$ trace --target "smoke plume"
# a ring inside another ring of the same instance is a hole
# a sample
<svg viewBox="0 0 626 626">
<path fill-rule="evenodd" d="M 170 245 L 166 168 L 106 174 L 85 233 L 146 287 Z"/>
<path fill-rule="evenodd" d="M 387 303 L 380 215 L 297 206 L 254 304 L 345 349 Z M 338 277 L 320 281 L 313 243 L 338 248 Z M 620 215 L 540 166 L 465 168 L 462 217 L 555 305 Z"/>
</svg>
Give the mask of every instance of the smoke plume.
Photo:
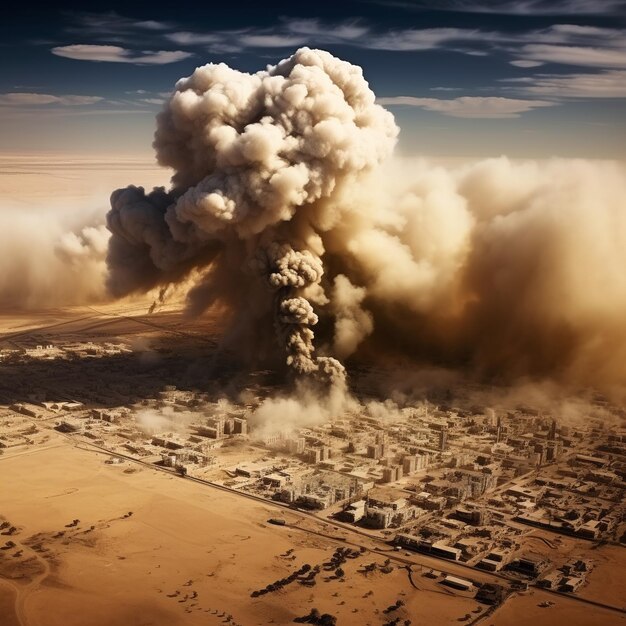
<svg viewBox="0 0 626 626">
<path fill-rule="evenodd" d="M 91 216 L 86 219 L 77 212 L 72 213 L 52 208 L 48 210 L 30 208 L 21 210 L 3 207 L 0 211 L 0 300 L 6 308 L 37 308 L 94 302 L 106 296 L 104 281 L 106 274 L 105 260 L 109 235 L 100 217 Z"/>
<path fill-rule="evenodd" d="M 140 187 L 115 191 L 107 223 L 113 235 L 109 249 L 110 287 L 117 295 L 180 279 L 196 267 L 208 267 L 204 279 L 192 294 L 195 311 L 207 308 L 217 300 L 226 301 L 234 315 L 251 315 L 243 311 L 271 312 L 277 338 L 286 356 L 286 364 L 299 376 L 307 375 L 325 383 L 343 384 L 344 368 L 334 357 L 316 355 L 313 327 L 319 322 L 313 306 L 326 306 L 329 301 L 322 284 L 324 245 L 322 235 L 340 215 L 330 200 L 391 154 L 398 130 L 390 113 L 378 105 L 359 68 L 339 60 L 328 53 L 304 48 L 275 66 L 254 74 L 241 73 L 222 64 L 199 67 L 190 77 L 180 80 L 164 111 L 159 116 L 154 145 L 159 163 L 174 169 L 171 191 L 156 190 L 146 195 Z"/>
<path fill-rule="evenodd" d="M 198 314 L 212 307 L 230 316 L 232 344 L 241 352 L 261 358 L 279 354 L 297 379 L 328 383 L 333 390 L 345 387 L 345 372 L 340 360 L 405 356 L 426 363 L 460 366 L 503 380 L 534 375 L 582 385 L 621 386 L 626 378 L 626 171 L 620 163 L 560 159 L 515 163 L 503 157 L 451 168 L 438 167 L 423 160 L 391 158 L 398 130 L 391 114 L 378 105 L 360 69 L 319 50 L 302 49 L 277 65 L 252 75 L 209 63 L 180 81 L 159 117 L 154 143 L 159 163 L 175 170 L 170 190 L 128 187 L 113 192 L 107 224 L 112 234 L 108 250 L 108 289 L 116 296 L 189 282 L 189 310 Z"/>
</svg>

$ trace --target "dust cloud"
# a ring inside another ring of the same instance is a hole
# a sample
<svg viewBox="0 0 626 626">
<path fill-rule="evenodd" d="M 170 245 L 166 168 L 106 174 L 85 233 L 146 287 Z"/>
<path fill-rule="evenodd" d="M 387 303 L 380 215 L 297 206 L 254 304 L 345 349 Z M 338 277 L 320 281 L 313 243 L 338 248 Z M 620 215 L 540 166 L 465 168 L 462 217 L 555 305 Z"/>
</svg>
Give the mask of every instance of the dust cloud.
<svg viewBox="0 0 626 626">
<path fill-rule="evenodd" d="M 158 162 L 174 171 L 170 188 L 124 187 L 113 192 L 104 230 L 101 219 L 80 224 L 57 219 L 57 214 L 0 214 L 0 297 L 8 304 L 42 306 L 160 291 L 161 295 L 186 290 L 188 311 L 195 315 L 218 314 L 228 320 L 227 346 L 255 364 L 283 364 L 298 392 L 275 398 L 259 410 L 273 415 L 294 413 L 305 403 L 308 412 L 323 415 L 352 406 L 344 365 L 411 363 L 443 372 L 460 371 L 493 381 L 548 380 L 566 387 L 595 387 L 607 391 L 623 389 L 626 375 L 626 167 L 618 162 L 564 159 L 513 161 L 504 156 L 447 167 L 422 159 L 393 155 L 399 130 L 391 113 L 378 105 L 361 69 L 322 51 L 303 48 L 276 65 L 250 75 L 222 64 L 202 66 L 178 83 L 158 117 L 154 145 Z M 388 393 L 403 387 L 400 374 Z"/>
</svg>

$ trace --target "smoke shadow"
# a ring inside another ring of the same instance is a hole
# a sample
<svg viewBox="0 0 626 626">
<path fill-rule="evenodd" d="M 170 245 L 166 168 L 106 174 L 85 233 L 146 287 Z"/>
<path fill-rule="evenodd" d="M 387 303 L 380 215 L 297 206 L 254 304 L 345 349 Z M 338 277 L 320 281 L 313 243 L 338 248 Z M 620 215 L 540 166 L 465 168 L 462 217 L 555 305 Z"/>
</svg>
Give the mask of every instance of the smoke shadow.
<svg viewBox="0 0 626 626">
<path fill-rule="evenodd" d="M 158 397 L 168 386 L 204 394 L 209 399 L 215 397 L 237 400 L 244 389 L 264 397 L 282 382 L 280 374 L 268 371 L 254 371 L 245 367 L 232 356 L 216 346 L 207 344 L 202 346 L 180 345 L 176 347 L 163 347 L 137 352 L 127 352 L 88 358 L 73 357 L 50 360 L 34 359 L 19 353 L 4 359 L 0 364 L 0 403 L 5 404 L 74 401 L 83 403 L 87 407 L 108 407 L 127 406 Z"/>
</svg>

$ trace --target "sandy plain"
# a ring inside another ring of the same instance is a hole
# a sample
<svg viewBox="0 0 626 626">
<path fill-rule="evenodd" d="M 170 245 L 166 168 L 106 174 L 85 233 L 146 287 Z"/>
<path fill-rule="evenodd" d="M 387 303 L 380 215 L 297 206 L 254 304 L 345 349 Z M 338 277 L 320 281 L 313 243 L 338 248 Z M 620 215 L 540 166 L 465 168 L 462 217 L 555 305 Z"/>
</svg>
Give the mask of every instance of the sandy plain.
<svg viewBox="0 0 626 626">
<path fill-rule="evenodd" d="M 484 626 L 517 626 L 531 624 L 535 626 L 617 626 L 626 624 L 626 616 L 622 615 L 593 606 L 587 605 L 564 598 L 535 589 L 531 591 L 515 595 L 497 610 L 494 615 L 483 622 Z M 554 603 L 549 606 L 540 606 L 550 602 Z"/>
<path fill-rule="evenodd" d="M 2 515 L 20 530 L 11 540 L 17 545 L 0 557 L 0 572 L 6 607 L 9 603 L 7 588 L 17 594 L 13 621 L 24 626 L 97 626 L 183 624 L 286 624 L 314 608 L 337 616 L 339 624 L 383 624 L 388 619 L 382 611 L 401 598 L 406 605 L 395 614 L 421 624 L 425 620 L 448 624 L 466 615 L 482 613 L 486 608 L 464 593 L 451 591 L 417 575 L 418 591 L 411 586 L 406 570 L 396 567 L 390 572 L 359 573 L 367 563 L 385 564 L 384 555 L 367 551 L 344 565 L 344 579 L 323 580 L 330 576 L 324 571 L 313 589 L 295 583 L 256 599 L 250 593 L 288 575 L 306 563 L 313 565 L 326 563 L 337 548 L 346 545 L 323 536 L 325 529 L 320 525 L 316 534 L 289 527 L 278 528 L 268 525 L 266 520 L 277 512 L 271 506 L 198 485 L 172 475 L 127 464 L 113 466 L 103 463 L 107 456 L 76 448 L 60 437 L 54 445 L 28 453 L 3 456 L 0 462 L 2 477 Z M 295 514 L 282 514 L 294 526 L 298 521 Z"/>
<path fill-rule="evenodd" d="M 74 207 L 84 209 L 93 205 L 107 207 L 109 195 L 113 189 L 133 184 L 142 185 L 148 189 L 154 186 L 167 185 L 171 171 L 158 167 L 153 156 L 149 154 L 134 156 L 106 155 L 81 155 L 43 153 L 39 154 L 0 154 L 0 211 L 10 207 L 28 208 L 53 206 Z"/>
<path fill-rule="evenodd" d="M 104 454 L 76 447 L 60 435 L 47 446 L 0 457 L 2 517 L 18 528 L 13 549 L 0 551 L 0 597 L 4 626 L 79 626 L 235 624 L 249 625 L 286 624 L 316 608 L 336 616 L 339 624 L 375 625 L 389 623 L 385 609 L 401 599 L 406 605 L 391 615 L 420 624 L 474 623 L 474 619 L 484 615 L 484 624 L 498 626 L 531 623 L 545 626 L 566 623 L 576 626 L 626 623 L 624 615 L 536 589 L 513 596 L 492 615 L 467 594 L 450 590 L 423 576 L 418 557 L 412 578 L 418 589 L 412 586 L 406 570 L 394 559 L 390 573 L 381 572 L 386 556 L 362 538 L 340 533 L 311 518 L 302 523 L 297 513 L 280 511 L 290 526 L 278 528 L 266 523 L 277 512 L 274 507 L 131 463 L 108 465 Z M 324 570 L 313 589 L 294 583 L 256 599 L 250 593 L 286 576 L 306 563 L 314 566 L 328 561 L 337 548 L 359 544 L 373 548 L 344 564 L 344 579 L 332 579 Z M 376 571 L 365 575 L 363 565 L 378 563 Z M 351 543 L 331 539 L 343 534 Z M 452 565 L 440 562 L 443 570 Z"/>
</svg>

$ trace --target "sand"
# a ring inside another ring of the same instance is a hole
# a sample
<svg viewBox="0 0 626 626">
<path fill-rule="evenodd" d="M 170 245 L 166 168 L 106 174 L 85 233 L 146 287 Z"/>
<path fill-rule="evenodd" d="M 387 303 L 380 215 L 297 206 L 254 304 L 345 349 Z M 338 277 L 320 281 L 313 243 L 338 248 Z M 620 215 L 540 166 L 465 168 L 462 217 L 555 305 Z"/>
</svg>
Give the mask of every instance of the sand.
<svg viewBox="0 0 626 626">
<path fill-rule="evenodd" d="M 585 583 L 577 589 L 575 596 L 608 605 L 626 609 L 626 598 L 624 594 L 624 582 L 626 578 L 626 552 L 623 546 L 613 545 L 604 545 L 598 546 L 595 542 L 583 541 L 567 536 L 540 530 L 535 530 L 524 538 L 524 549 L 533 552 L 542 557 L 546 557 L 551 561 L 558 564 L 580 559 L 591 562 L 592 568 L 586 577 Z M 546 540 L 555 548 L 550 548 L 541 538 Z"/>
<path fill-rule="evenodd" d="M 580 557 L 594 561 L 594 568 L 588 578 L 587 582 L 577 590 L 577 595 L 584 598 L 621 607 L 626 610 L 626 551 L 623 546 L 609 545 L 604 545 L 596 549 L 589 548 L 580 552 Z"/>
<path fill-rule="evenodd" d="M 337 531 L 311 518 L 305 520 L 286 510 L 279 515 L 309 531 L 268 525 L 267 519 L 278 514 L 274 507 L 134 464 L 106 465 L 104 455 L 72 446 L 67 440 L 59 438 L 60 445 L 22 454 L 0 457 L 0 470 L 3 476 L 1 515 L 17 527 L 16 548 L 0 555 L 0 605 L 5 607 L 3 626 L 167 626 L 228 623 L 245 625 L 288 624 L 314 607 L 338 617 L 338 624 L 381 625 L 389 618 L 382 611 L 400 599 L 406 604 L 390 616 L 436 625 L 456 623 L 469 614 L 473 619 L 487 609 L 465 593 L 452 591 L 421 575 L 419 565 L 413 568 L 417 590 L 410 585 L 406 570 L 396 568 L 386 574 L 380 570 L 386 557 L 369 551 L 343 564 L 344 579 L 323 580 L 333 574 L 322 570 L 314 588 L 296 583 L 254 599 L 250 593 L 286 576 L 306 563 L 314 566 L 328 561 L 336 549 L 347 544 L 323 536 Z M 535 589 L 512 598 L 482 623 L 505 626 L 522 623 L 518 619 L 540 626 L 567 622 L 568 626 L 626 623 L 623 615 Z M 370 574 L 358 573 L 370 562 L 380 566 Z M 10 616 L 16 588 L 18 621 Z M 537 606 L 546 600 L 556 603 L 547 609 Z M 22 549 L 19 559 L 11 555 Z M 443 569 L 453 566 L 439 561 Z"/>
<path fill-rule="evenodd" d="M 15 612 L 16 593 L 12 587 L 5 583 L 0 583 L 0 613 L 2 626 L 20 626 L 20 623 Z"/>
<path fill-rule="evenodd" d="M 385 564 L 384 556 L 368 552 L 343 564 L 344 580 L 323 580 L 333 573 L 322 571 L 314 588 L 295 583 L 257 599 L 249 594 L 287 575 L 304 564 L 324 564 L 342 543 L 299 530 L 268 525 L 266 520 L 277 512 L 273 507 L 149 469 L 126 473 L 127 465 L 111 466 L 104 463 L 105 456 L 75 448 L 70 443 L 31 454 L 0 458 L 0 472 L 12 479 L 3 482 L 2 515 L 21 530 L 12 539 L 24 553 L 17 560 L 5 553 L 0 559 L 0 574 L 9 575 L 8 559 L 22 563 L 20 576 L 11 583 L 19 590 L 18 611 L 21 626 L 85 626 L 219 624 L 231 613 L 233 624 L 285 624 L 315 608 L 337 616 L 339 624 L 383 624 L 387 618 L 382 611 L 401 598 L 406 605 L 391 615 L 422 622 L 446 624 L 485 608 L 467 595 L 449 590 L 418 574 L 414 578 L 423 591 L 413 589 L 404 569 L 366 574 L 357 572 L 369 563 Z M 298 521 L 294 515 L 286 511 L 288 521 Z M 75 527 L 66 527 L 75 519 L 80 520 Z"/>
<path fill-rule="evenodd" d="M 481 623 L 485 626 L 517 626 L 529 624 L 536 626 L 618 626 L 626 623 L 626 615 L 607 610 L 565 597 L 536 589 L 520 595 L 516 595 L 509 600 L 495 612 L 494 616 L 488 618 Z M 545 607 L 539 606 L 545 602 L 553 602 L 553 606 Z"/>
<path fill-rule="evenodd" d="M 57 207 L 84 209 L 96 206 L 107 207 L 109 195 L 113 189 L 133 184 L 150 188 L 154 186 L 167 185 L 171 171 L 157 165 L 153 156 L 148 154 L 135 157 L 106 155 L 76 156 L 65 154 L 48 154 L 8 155 L 0 154 L 0 199 L 0 210 L 10 207 L 35 208 L 44 207 Z"/>
</svg>

